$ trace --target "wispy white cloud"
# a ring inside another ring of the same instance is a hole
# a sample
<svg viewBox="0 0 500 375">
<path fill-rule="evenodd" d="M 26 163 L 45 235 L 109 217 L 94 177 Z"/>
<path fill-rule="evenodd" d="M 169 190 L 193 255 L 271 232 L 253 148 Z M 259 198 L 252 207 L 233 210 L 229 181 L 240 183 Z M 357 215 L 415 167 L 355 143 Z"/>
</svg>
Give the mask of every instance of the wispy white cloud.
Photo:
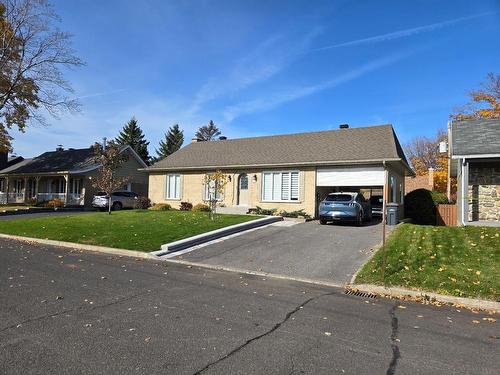
<svg viewBox="0 0 500 375">
<path fill-rule="evenodd" d="M 193 114 L 199 111 L 204 104 L 218 98 L 236 93 L 260 82 L 266 81 L 281 71 L 289 64 L 290 64 L 298 53 L 309 47 L 312 41 L 322 32 L 323 28 L 318 26 L 297 38 L 292 38 L 288 37 L 284 34 L 276 34 L 266 39 L 260 43 L 244 57 L 238 60 L 225 76 L 210 77 L 202 86 L 195 95 L 195 98 L 188 112 Z"/>
<path fill-rule="evenodd" d="M 126 89 L 115 89 L 117 90 L 112 90 L 110 91 L 93 93 L 79 96 L 74 99 L 77 99 L 79 100 L 84 99 L 91 98 L 104 96 L 111 95 L 119 93 L 126 91 Z"/>
<path fill-rule="evenodd" d="M 450 26 L 469 20 L 494 14 L 494 11 L 489 13 L 484 13 L 440 22 L 393 32 L 355 40 L 326 46 L 310 50 L 307 52 L 317 52 L 337 48 L 354 46 L 373 43 L 378 43 L 411 36 Z"/>
<path fill-rule="evenodd" d="M 241 116 L 247 114 L 269 110 L 285 103 L 299 99 L 339 85 L 350 81 L 371 72 L 395 63 L 416 53 L 416 50 L 399 53 L 372 61 L 348 72 L 326 81 L 314 85 L 299 87 L 284 91 L 277 92 L 271 95 L 263 96 L 253 100 L 244 102 L 226 107 L 223 112 L 223 118 L 228 123 Z"/>
</svg>

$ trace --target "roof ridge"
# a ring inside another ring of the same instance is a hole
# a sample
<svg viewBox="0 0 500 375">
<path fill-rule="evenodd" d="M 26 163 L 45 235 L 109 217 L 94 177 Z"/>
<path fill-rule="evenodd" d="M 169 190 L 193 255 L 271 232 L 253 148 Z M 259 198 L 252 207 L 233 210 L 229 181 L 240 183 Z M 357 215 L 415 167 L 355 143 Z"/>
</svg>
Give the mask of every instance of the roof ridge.
<svg viewBox="0 0 500 375">
<path fill-rule="evenodd" d="M 269 135 L 256 136 L 236 138 L 221 140 L 215 140 L 218 142 L 228 142 L 241 140 L 254 139 L 268 138 L 275 137 L 287 137 L 301 135 L 306 135 L 326 133 L 341 131 L 346 131 L 362 129 L 370 128 L 393 127 L 391 123 L 386 123 L 388 124 L 366 125 L 355 127 L 351 127 L 344 129 L 336 128 L 338 129 L 333 129 L 313 131 L 307 131 L 295 133 L 289 133 Z M 195 142 L 191 144 L 202 144 L 207 141 L 200 142 Z"/>
</svg>

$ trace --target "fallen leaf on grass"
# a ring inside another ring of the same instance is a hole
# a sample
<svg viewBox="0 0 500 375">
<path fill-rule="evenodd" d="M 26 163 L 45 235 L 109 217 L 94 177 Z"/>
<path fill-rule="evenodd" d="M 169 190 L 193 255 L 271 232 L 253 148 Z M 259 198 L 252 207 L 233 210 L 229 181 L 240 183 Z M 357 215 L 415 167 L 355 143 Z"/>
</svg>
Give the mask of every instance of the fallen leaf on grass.
<svg viewBox="0 0 500 375">
<path fill-rule="evenodd" d="M 496 322 L 496 319 L 488 317 L 484 317 L 483 319 L 482 317 L 482 320 L 487 321 L 492 323 Z"/>
</svg>

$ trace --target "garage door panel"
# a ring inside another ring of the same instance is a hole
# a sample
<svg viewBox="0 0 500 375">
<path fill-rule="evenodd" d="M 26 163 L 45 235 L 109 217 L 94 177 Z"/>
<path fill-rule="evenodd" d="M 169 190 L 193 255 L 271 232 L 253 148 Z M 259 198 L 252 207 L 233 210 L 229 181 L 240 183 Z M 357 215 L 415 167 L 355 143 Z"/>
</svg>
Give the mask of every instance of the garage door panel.
<svg viewBox="0 0 500 375">
<path fill-rule="evenodd" d="M 384 169 L 381 167 L 366 167 L 362 168 L 322 168 L 317 170 L 317 186 L 369 186 L 384 185 Z"/>
</svg>

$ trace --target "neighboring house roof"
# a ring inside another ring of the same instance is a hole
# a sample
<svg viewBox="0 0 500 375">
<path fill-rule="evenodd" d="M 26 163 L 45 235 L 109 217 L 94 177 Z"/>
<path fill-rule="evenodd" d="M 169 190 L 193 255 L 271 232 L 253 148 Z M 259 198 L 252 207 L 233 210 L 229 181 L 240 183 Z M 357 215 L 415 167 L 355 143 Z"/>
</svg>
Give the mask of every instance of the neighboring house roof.
<svg viewBox="0 0 500 375">
<path fill-rule="evenodd" d="M 7 162 L 7 166 L 11 166 L 20 162 L 24 160 L 25 159 L 21 156 L 9 156 Z"/>
<path fill-rule="evenodd" d="M 500 119 L 483 119 L 479 120 L 455 121 L 451 123 L 451 155 L 456 157 L 463 156 L 484 157 L 490 155 L 500 155 Z"/>
<path fill-rule="evenodd" d="M 413 173 L 408 166 L 407 160 L 391 125 L 374 126 L 282 135 L 212 141 L 195 142 L 190 144 L 156 163 L 147 169 L 150 173 L 156 170 L 172 170 L 262 166 L 313 165 L 344 163 L 378 162 L 399 160 L 403 162 L 409 171 Z"/>
<path fill-rule="evenodd" d="M 0 170 L 0 174 L 5 174 L 11 172 L 16 169 L 29 163 L 32 159 L 24 159 L 19 162 L 11 165 L 7 167 L 2 170 Z"/>
<path fill-rule="evenodd" d="M 90 146 L 89 148 L 79 149 L 58 150 L 44 153 L 31 159 L 26 159 L 21 162 L 7 168 L 0 170 L 0 174 L 30 174 L 53 173 L 60 173 L 64 172 L 69 173 L 83 173 L 97 169 L 100 165 L 94 161 L 94 150 Z M 122 151 L 123 152 L 128 150 L 132 155 L 140 163 L 142 167 L 146 167 L 146 165 L 130 146 L 125 146 Z"/>
</svg>

